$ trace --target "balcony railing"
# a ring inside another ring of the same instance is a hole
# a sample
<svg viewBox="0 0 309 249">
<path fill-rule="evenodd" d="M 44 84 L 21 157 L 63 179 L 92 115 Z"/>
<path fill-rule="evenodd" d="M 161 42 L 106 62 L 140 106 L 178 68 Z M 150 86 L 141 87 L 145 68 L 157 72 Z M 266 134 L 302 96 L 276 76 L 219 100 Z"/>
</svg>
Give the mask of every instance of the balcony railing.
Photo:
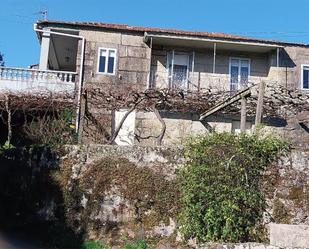
<svg viewBox="0 0 309 249">
<path fill-rule="evenodd" d="M 246 82 L 238 82 L 235 80 L 231 81 L 229 74 L 218 74 L 193 72 L 182 71 L 178 71 L 174 72 L 174 76 L 169 75 L 167 71 L 161 71 L 151 70 L 150 75 L 150 87 L 155 88 L 175 88 L 184 90 L 197 91 L 202 91 L 211 89 L 219 91 L 229 91 L 233 92 L 239 90 L 243 88 L 266 80 L 258 77 L 249 77 Z"/>
<path fill-rule="evenodd" d="M 4 67 L 0 67 L 0 80 L 14 81 L 33 82 L 41 82 L 64 83 L 74 83 L 75 81 L 76 76 L 76 72 L 55 71 L 45 70 L 30 69 L 20 68 Z"/>
<path fill-rule="evenodd" d="M 56 71 L 45 70 L 31 69 L 20 68 L 4 67 L 0 67 L 0 91 L 19 92 L 28 92 L 32 93 L 49 91 L 47 92 L 65 92 L 70 93 L 74 92 L 75 88 L 76 72 Z"/>
</svg>

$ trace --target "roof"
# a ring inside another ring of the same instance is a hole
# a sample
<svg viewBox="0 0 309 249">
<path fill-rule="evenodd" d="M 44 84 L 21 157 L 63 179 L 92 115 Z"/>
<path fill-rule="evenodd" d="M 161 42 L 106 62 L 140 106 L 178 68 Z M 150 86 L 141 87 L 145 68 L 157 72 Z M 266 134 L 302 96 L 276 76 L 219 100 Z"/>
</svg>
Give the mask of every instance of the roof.
<svg viewBox="0 0 309 249">
<path fill-rule="evenodd" d="M 113 24 L 97 22 L 76 22 L 62 21 L 45 20 L 39 21 L 37 23 L 39 27 L 61 27 L 79 29 L 92 29 L 101 30 L 99 29 L 107 30 L 132 32 L 141 33 L 149 32 L 158 34 L 173 35 L 195 37 L 225 40 L 234 41 L 251 42 L 268 44 L 284 46 L 292 46 L 309 47 L 309 44 L 280 41 L 263 39 L 233 35 L 219 32 L 202 32 L 182 30 L 172 29 L 166 29 L 149 27 L 133 26 L 128 25 L 124 24 Z"/>
</svg>

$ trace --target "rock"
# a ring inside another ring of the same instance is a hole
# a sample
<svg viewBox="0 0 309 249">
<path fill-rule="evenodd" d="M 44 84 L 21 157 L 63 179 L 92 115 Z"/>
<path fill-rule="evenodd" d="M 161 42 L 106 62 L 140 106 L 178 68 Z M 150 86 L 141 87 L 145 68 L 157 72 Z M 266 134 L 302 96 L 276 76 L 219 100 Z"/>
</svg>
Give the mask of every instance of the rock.
<svg viewBox="0 0 309 249">
<path fill-rule="evenodd" d="M 276 224 L 271 224 L 270 227 L 270 244 L 274 246 L 282 247 L 303 248 L 309 248 L 309 226 L 303 225 L 296 225 Z"/>
</svg>

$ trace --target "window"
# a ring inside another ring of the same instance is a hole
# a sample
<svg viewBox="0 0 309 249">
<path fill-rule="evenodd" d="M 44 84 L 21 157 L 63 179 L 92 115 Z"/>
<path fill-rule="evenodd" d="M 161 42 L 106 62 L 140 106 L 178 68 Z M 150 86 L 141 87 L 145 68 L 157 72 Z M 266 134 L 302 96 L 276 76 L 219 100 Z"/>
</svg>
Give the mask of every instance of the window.
<svg viewBox="0 0 309 249">
<path fill-rule="evenodd" d="M 236 58 L 230 58 L 230 91 L 234 91 L 238 90 L 241 86 L 247 86 L 248 84 L 250 72 L 250 59 Z"/>
<path fill-rule="evenodd" d="M 302 65 L 302 75 L 301 79 L 302 89 L 307 90 L 309 90 L 309 65 Z"/>
<path fill-rule="evenodd" d="M 173 51 L 175 52 L 169 52 L 167 57 L 168 71 L 169 81 L 170 87 L 184 89 L 188 88 L 187 87 L 188 78 L 189 62 L 189 55 L 186 53 L 177 52 Z"/>
<path fill-rule="evenodd" d="M 116 51 L 115 49 L 99 48 L 98 57 L 98 73 L 107 74 L 115 74 L 116 56 Z"/>
</svg>

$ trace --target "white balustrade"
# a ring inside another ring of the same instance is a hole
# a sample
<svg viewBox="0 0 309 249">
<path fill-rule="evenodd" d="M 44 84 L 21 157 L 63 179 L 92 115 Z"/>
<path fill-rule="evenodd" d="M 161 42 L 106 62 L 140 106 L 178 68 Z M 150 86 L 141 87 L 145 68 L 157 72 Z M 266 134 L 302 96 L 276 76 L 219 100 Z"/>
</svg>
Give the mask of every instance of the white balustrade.
<svg viewBox="0 0 309 249">
<path fill-rule="evenodd" d="M 47 82 L 46 81 L 61 83 L 74 83 L 75 81 L 76 72 L 57 71 L 45 70 L 30 69 L 20 68 L 0 67 L 0 80 L 22 81 L 32 82 L 37 81 Z"/>
</svg>

